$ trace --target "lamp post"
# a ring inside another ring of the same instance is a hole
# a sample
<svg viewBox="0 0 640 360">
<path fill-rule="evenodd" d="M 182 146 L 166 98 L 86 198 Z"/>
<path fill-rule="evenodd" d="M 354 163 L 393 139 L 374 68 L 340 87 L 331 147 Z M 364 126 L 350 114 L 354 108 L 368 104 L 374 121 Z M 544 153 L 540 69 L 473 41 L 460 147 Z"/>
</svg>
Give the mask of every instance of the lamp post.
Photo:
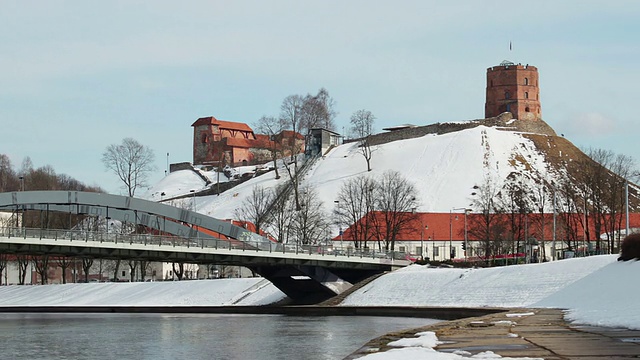
<svg viewBox="0 0 640 360">
<path fill-rule="evenodd" d="M 465 263 L 467 260 L 467 252 L 469 248 L 468 245 L 468 240 L 467 221 L 467 216 L 471 209 L 469 209 L 465 208 L 464 213 L 464 253 Z"/>
<path fill-rule="evenodd" d="M 19 178 L 20 182 L 20 191 L 23 192 L 25 191 L 24 182 L 24 176 L 20 176 Z M 24 215 L 24 204 L 23 206 L 23 210 L 21 214 L 21 227 L 24 228 L 24 220 L 25 216 Z M 16 222 L 18 222 L 18 217 L 16 213 Z M 16 224 L 16 227 L 18 227 L 18 224 Z"/>
<path fill-rule="evenodd" d="M 625 232 L 625 236 L 629 236 L 629 227 L 630 229 L 629 222 L 629 182 L 626 178 L 625 181 L 625 211 L 626 221 Z M 618 238 L 620 239 L 620 235 Z"/>
<path fill-rule="evenodd" d="M 553 229 L 552 248 L 551 246 L 552 254 L 552 261 L 556 261 L 556 212 L 557 214 L 556 205 L 556 193 L 554 188 L 553 197 Z"/>
<path fill-rule="evenodd" d="M 190 190 L 190 193 L 194 194 L 193 195 L 192 200 L 193 210 L 195 213 L 196 209 L 196 200 L 195 195 L 196 191 L 194 190 Z"/>
<path fill-rule="evenodd" d="M 454 256 L 454 253 L 452 243 L 452 217 L 453 211 L 458 211 L 463 210 L 464 212 L 464 244 L 465 248 L 466 249 L 467 245 L 467 231 L 466 220 L 467 212 L 471 210 L 470 209 L 464 208 L 454 208 L 450 209 L 450 218 L 449 216 L 450 224 L 450 260 L 453 260 Z M 466 258 L 466 250 L 465 249 L 465 258 Z M 457 221 L 457 217 L 456 215 L 456 219 Z"/>
<path fill-rule="evenodd" d="M 167 176 L 169 172 L 169 152 L 167 152 L 166 155 L 166 163 L 165 176 Z"/>
</svg>

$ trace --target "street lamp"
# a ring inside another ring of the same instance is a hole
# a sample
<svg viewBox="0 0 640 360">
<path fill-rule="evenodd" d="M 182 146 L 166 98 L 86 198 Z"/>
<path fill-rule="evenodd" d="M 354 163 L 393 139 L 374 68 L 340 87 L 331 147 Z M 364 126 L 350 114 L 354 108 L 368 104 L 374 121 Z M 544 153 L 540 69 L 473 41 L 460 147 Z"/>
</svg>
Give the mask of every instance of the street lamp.
<svg viewBox="0 0 640 360">
<path fill-rule="evenodd" d="M 424 251 L 425 253 L 424 246 L 424 229 L 428 229 L 428 225 L 424 225 L 423 220 L 421 215 L 420 218 L 421 229 L 420 246 L 420 260 L 423 261 L 424 259 Z M 416 209 L 416 207 L 412 207 L 412 214 L 417 214 Z"/>
<path fill-rule="evenodd" d="M 194 213 L 196 210 L 196 200 L 195 196 L 196 190 L 190 190 L 190 193 L 194 194 L 193 195 L 192 199 L 193 209 Z"/>
<path fill-rule="evenodd" d="M 428 229 L 428 225 L 422 225 L 422 221 L 421 223 L 421 252 L 420 257 L 423 262 L 424 260 L 424 255 L 425 251 L 424 244 L 424 230 L 427 229 Z M 428 255 L 428 252 L 427 253 Z"/>
<path fill-rule="evenodd" d="M 463 210 L 464 212 L 464 239 L 465 257 L 466 260 L 466 251 L 468 239 L 467 238 L 467 212 L 472 210 L 465 208 L 453 208 L 451 209 L 450 210 L 450 258 L 452 261 L 454 257 L 454 253 L 452 245 L 452 217 L 453 211 L 458 211 Z M 457 217 L 456 215 L 456 219 L 457 221 Z"/>
<path fill-rule="evenodd" d="M 467 261 L 467 249 L 469 249 L 468 244 L 468 240 L 467 221 L 467 216 L 471 209 L 466 208 L 464 211 L 464 253 L 465 261 Z"/>
</svg>

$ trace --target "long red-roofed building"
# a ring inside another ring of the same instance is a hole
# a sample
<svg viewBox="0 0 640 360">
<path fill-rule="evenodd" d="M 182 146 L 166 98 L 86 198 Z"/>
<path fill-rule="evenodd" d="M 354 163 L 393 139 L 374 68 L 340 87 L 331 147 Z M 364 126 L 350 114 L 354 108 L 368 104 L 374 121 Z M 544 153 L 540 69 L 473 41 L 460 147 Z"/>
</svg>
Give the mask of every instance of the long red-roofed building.
<svg viewBox="0 0 640 360">
<path fill-rule="evenodd" d="M 551 213 L 544 213 L 544 241 L 542 235 L 541 214 L 530 213 L 526 216 L 517 213 L 513 218 L 510 214 L 494 215 L 502 222 L 507 224 L 501 232 L 503 246 L 501 250 L 490 249 L 485 249 L 486 243 L 481 240 L 479 227 L 483 224 L 482 214 L 466 213 L 462 211 L 448 213 L 404 213 L 416 218 L 398 233 L 393 250 L 409 255 L 413 259 L 428 258 L 441 261 L 450 259 L 459 260 L 484 260 L 483 254 L 487 250 L 491 253 L 491 258 L 500 259 L 518 257 L 528 257 L 529 261 L 536 262 L 541 259 L 543 242 L 545 248 L 544 253 L 547 260 L 552 260 L 553 227 L 554 219 Z M 601 230 L 600 241 L 595 240 L 595 229 L 592 217 L 587 216 L 588 228 L 586 235 L 582 225 L 584 218 L 584 214 L 557 214 L 555 239 L 556 259 L 571 256 L 570 250 L 576 255 L 600 253 L 608 253 L 608 248 L 605 230 Z M 376 211 L 362 218 L 359 222 L 361 229 L 366 228 L 365 220 L 371 223 L 369 239 L 366 244 L 369 252 L 383 247 L 385 230 L 382 212 Z M 339 235 L 333 238 L 334 246 L 352 250 L 364 250 L 365 245 L 362 239 L 354 239 L 354 225 L 351 225 Z M 618 245 L 618 234 L 624 239 L 626 220 L 623 213 L 619 226 L 609 233 L 616 250 Z M 630 230 L 640 229 L 640 213 L 629 213 Z M 510 236 L 511 218 L 516 224 L 515 228 L 520 236 Z M 467 249 L 462 249 L 465 242 L 465 231 L 467 236 Z M 570 239 L 571 249 L 567 246 L 566 239 Z M 525 244 L 524 238 L 529 239 L 529 244 Z"/>
</svg>

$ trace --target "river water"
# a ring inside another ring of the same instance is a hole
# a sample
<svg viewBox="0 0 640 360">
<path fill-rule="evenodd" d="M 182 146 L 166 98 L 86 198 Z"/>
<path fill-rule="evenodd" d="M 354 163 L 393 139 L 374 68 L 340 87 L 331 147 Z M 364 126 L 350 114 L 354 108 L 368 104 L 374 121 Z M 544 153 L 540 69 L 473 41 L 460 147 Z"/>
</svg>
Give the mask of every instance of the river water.
<svg viewBox="0 0 640 360">
<path fill-rule="evenodd" d="M 383 334 L 403 329 L 419 327 L 434 323 L 439 320 L 416 318 L 339 316 L 317 317 L 304 317 L 275 315 L 180 314 L 0 314 L 0 359 L 151 359 L 155 360 L 172 359 L 190 359 L 261 360 L 282 359 L 290 360 L 341 359 L 358 349 L 368 341 Z"/>
</svg>

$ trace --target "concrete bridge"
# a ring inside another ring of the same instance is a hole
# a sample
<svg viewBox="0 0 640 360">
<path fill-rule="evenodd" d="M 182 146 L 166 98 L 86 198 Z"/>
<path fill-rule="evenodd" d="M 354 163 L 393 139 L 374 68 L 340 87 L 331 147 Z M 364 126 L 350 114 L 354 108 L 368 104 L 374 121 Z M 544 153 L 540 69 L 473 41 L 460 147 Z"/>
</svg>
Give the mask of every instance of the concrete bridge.
<svg viewBox="0 0 640 360">
<path fill-rule="evenodd" d="M 356 283 L 375 274 L 408 265 L 409 261 L 394 258 L 383 253 L 356 254 L 338 251 L 331 246 L 316 246 L 303 248 L 280 244 L 227 222 L 198 213 L 164 204 L 128 197 L 98 193 L 59 191 L 32 191 L 24 192 L 0 193 L 0 211 L 11 212 L 17 217 L 24 211 L 57 212 L 111 219 L 155 229 L 158 235 L 144 234 L 109 234 L 108 229 L 78 230 L 31 229 L 6 226 L 0 229 L 0 253 L 43 255 L 113 259 L 135 259 L 153 261 L 245 266 L 269 280 L 296 303 L 305 304 L 320 302 L 344 291 Z"/>
</svg>

